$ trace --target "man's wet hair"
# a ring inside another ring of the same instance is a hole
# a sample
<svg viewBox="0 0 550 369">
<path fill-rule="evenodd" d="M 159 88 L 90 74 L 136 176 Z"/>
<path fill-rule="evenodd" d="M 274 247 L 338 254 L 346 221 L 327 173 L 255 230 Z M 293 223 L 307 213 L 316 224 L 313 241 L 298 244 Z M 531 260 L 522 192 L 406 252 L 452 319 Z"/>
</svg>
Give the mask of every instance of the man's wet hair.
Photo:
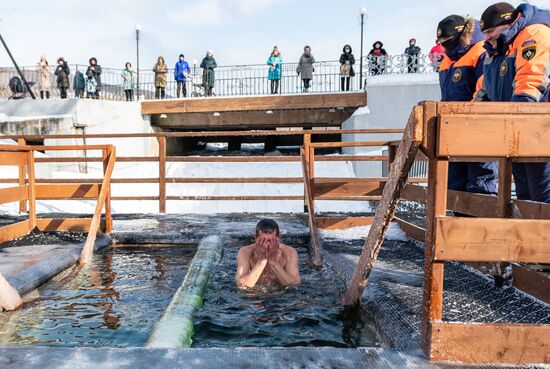
<svg viewBox="0 0 550 369">
<path fill-rule="evenodd" d="M 271 219 L 262 219 L 257 223 L 256 228 L 256 234 L 257 236 L 260 232 L 265 233 L 274 233 L 278 236 L 279 236 L 280 232 L 278 224 L 273 220 Z"/>
</svg>

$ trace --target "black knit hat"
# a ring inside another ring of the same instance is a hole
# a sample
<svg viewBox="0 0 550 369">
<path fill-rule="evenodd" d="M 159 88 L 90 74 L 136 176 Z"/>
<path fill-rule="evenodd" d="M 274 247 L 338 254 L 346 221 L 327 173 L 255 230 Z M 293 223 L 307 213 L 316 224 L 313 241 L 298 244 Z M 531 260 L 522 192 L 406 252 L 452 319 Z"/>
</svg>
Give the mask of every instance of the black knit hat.
<svg viewBox="0 0 550 369">
<path fill-rule="evenodd" d="M 513 23 L 514 19 L 514 15 L 515 9 L 511 4 L 505 2 L 501 2 L 490 6 L 483 12 L 480 23 L 481 29 L 483 31 L 503 25 L 509 24 Z"/>
<path fill-rule="evenodd" d="M 465 18 L 461 16 L 457 15 L 450 15 L 439 22 L 437 30 L 437 38 L 444 38 L 453 37 L 463 32 L 467 22 Z"/>
</svg>

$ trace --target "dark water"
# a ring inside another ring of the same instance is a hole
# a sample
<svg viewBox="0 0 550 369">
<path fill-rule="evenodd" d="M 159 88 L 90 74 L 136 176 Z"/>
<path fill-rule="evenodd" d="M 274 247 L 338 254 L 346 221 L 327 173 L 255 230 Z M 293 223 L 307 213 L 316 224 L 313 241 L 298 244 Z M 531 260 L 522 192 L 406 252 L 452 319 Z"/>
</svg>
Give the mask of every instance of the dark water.
<svg viewBox="0 0 550 369">
<path fill-rule="evenodd" d="M 142 248 L 133 247 L 110 249 L 94 257 L 92 264 L 85 272 L 75 273 L 67 273 L 62 277 L 47 283 L 38 289 L 40 296 L 27 303 L 24 308 L 12 313 L 0 313 L 0 342 L 7 344 L 31 344 L 61 346 L 87 346 L 138 347 L 144 345 L 154 324 L 168 305 L 173 295 L 182 282 L 194 252 L 194 248 Z"/>
<path fill-rule="evenodd" d="M 344 347 L 376 346 L 374 330 L 358 314 L 342 312 L 340 300 L 344 285 L 335 281 L 330 271 L 316 271 L 309 262 L 304 250 L 299 248 L 300 267 L 302 282 L 300 286 L 279 290 L 259 290 L 243 292 L 235 287 L 235 276 L 237 247 L 225 248 L 223 260 L 211 276 L 202 308 L 198 310 L 195 319 L 194 347 L 230 347 L 249 346 L 264 347 L 321 346 Z"/>
</svg>

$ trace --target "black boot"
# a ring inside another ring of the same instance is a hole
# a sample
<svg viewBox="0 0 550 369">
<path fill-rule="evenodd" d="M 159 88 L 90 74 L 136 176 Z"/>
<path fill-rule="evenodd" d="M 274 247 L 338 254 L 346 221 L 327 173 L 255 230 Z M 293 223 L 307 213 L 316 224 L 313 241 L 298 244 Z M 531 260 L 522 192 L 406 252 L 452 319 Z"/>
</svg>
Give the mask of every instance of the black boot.
<svg viewBox="0 0 550 369">
<path fill-rule="evenodd" d="M 43 99 L 44 99 L 44 91 L 40 91 L 40 98 Z"/>
<path fill-rule="evenodd" d="M 50 97 L 50 92 L 48 91 L 46 91 L 46 99 L 49 99 Z"/>
</svg>

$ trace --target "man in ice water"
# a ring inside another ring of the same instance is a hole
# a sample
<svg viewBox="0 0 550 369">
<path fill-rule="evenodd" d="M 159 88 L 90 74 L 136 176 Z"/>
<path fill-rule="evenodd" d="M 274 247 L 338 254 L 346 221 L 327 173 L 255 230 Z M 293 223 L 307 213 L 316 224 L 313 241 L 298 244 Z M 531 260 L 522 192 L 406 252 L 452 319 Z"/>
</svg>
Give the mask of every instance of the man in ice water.
<svg viewBox="0 0 550 369">
<path fill-rule="evenodd" d="M 297 285 L 301 283 L 300 273 L 298 267 L 298 256 L 295 249 L 280 243 L 280 237 L 279 226 L 274 220 L 268 219 L 264 219 L 257 223 L 254 239 L 255 243 L 240 249 L 237 258 L 237 266 L 236 281 L 238 287 L 244 289 L 251 288 L 257 285 L 264 286 L 288 286 Z"/>
</svg>

